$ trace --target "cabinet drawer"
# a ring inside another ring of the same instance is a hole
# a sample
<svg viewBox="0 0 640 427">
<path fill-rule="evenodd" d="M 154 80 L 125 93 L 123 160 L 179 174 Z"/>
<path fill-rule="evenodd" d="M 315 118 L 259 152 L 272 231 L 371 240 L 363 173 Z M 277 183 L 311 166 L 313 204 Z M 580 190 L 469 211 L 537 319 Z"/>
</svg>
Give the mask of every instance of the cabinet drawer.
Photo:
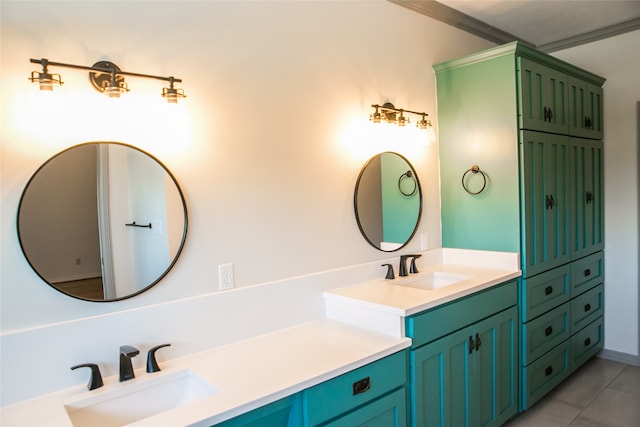
<svg viewBox="0 0 640 427">
<path fill-rule="evenodd" d="M 604 285 L 600 284 L 594 288 L 574 298 L 571 302 L 571 332 L 572 334 L 580 330 L 595 319 L 599 317 L 603 314 L 604 300 Z"/>
<path fill-rule="evenodd" d="M 570 337 L 570 304 L 566 303 L 548 313 L 522 325 L 523 333 L 523 343 L 522 364 L 526 365 L 536 360 L 550 349 L 556 346 Z"/>
<path fill-rule="evenodd" d="M 570 372 L 570 341 L 567 340 L 527 367 L 523 368 L 523 387 L 524 393 L 522 397 L 523 409 L 527 409 L 568 376 Z"/>
<path fill-rule="evenodd" d="M 570 299 L 570 277 L 571 269 L 569 265 L 565 265 L 527 279 L 523 279 L 522 300 L 522 321 L 526 322 L 550 310 L 559 305 L 564 303 Z"/>
<path fill-rule="evenodd" d="M 406 384 L 407 380 L 407 351 L 402 351 L 312 387 L 303 392 L 304 408 L 309 426 L 314 426 L 351 410 Z"/>
<path fill-rule="evenodd" d="M 486 290 L 410 317 L 406 319 L 406 335 L 412 339 L 412 348 L 415 348 L 497 313 L 517 304 L 517 281 L 510 281 Z"/>
<path fill-rule="evenodd" d="M 601 251 L 596 253 L 575 261 L 571 263 L 571 296 L 574 297 L 580 294 L 598 284 L 604 282 L 604 267 L 603 252 Z"/>
<path fill-rule="evenodd" d="M 404 427 L 408 426 L 407 419 L 406 392 L 405 389 L 399 389 L 348 414 L 328 423 L 322 426 L 330 427 L 374 426 L 397 427 Z"/>
<path fill-rule="evenodd" d="M 604 340 L 604 322 L 603 317 L 599 317 L 599 318 L 587 326 L 579 332 L 572 336 L 571 341 L 571 370 L 573 371 L 579 367 L 590 358 L 603 348 Z"/>
</svg>

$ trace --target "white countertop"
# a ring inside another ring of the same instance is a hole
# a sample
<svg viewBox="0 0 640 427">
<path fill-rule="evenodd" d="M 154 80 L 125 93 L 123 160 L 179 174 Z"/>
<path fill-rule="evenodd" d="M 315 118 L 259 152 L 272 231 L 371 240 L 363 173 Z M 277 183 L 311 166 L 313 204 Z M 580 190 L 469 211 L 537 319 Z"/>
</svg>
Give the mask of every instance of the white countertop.
<svg viewBox="0 0 640 427">
<path fill-rule="evenodd" d="M 162 372 L 151 374 L 136 369 L 136 379 L 121 383 L 116 376 L 104 379 L 105 386 L 91 392 L 84 386 L 76 386 L 0 409 L 0 423 L 3 427 L 54 426 L 73 426 L 63 405 L 95 396 L 123 391 L 136 384 L 188 369 L 217 389 L 217 393 L 128 425 L 143 426 L 210 426 L 265 405 L 380 359 L 410 346 L 412 341 L 404 335 L 404 317 L 479 291 L 520 276 L 518 254 L 454 249 L 438 249 L 425 252 L 419 265 L 420 273 L 392 280 L 381 279 L 359 283 L 325 292 L 326 319 L 306 323 L 174 360 L 160 361 Z M 406 285 L 419 280 L 433 272 L 439 272 L 469 276 L 456 283 L 434 290 L 420 289 Z"/>
<path fill-rule="evenodd" d="M 218 389 L 216 394 L 133 424 L 137 426 L 187 426 L 209 426 L 267 404 L 387 356 L 410 346 L 410 339 L 391 337 L 331 320 L 323 320 L 308 323 L 214 349 L 187 357 L 159 363 L 163 372 L 152 374 L 137 369 L 135 379 L 120 384 L 117 377 L 104 378 L 104 387 L 91 391 L 84 386 L 73 387 L 62 391 L 2 408 L 0 422 L 3 427 L 20 426 L 72 426 L 64 408 L 64 404 L 98 394 L 120 389 L 137 382 L 184 369 L 189 369 Z"/>
</svg>

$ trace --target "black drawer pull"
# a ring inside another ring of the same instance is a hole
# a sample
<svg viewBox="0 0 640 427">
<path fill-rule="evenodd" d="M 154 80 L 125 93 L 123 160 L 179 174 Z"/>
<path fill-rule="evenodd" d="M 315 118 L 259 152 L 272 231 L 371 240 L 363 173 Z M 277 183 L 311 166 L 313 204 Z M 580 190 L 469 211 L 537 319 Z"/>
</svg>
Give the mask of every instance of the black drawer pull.
<svg viewBox="0 0 640 427">
<path fill-rule="evenodd" d="M 545 290 L 545 295 L 550 295 L 553 291 L 553 287 L 551 286 L 547 286 Z"/>
<path fill-rule="evenodd" d="M 553 371 L 553 367 L 552 366 L 548 366 L 545 370 L 545 376 L 547 376 L 551 375 Z"/>
<path fill-rule="evenodd" d="M 589 338 L 585 339 L 584 344 L 585 347 L 589 346 L 591 344 L 591 340 L 592 339 Z"/>
<path fill-rule="evenodd" d="M 370 377 L 367 377 L 363 379 L 353 383 L 352 388 L 353 386 L 353 394 L 354 396 L 368 391 L 371 387 L 370 381 Z"/>
<path fill-rule="evenodd" d="M 588 302 L 584 307 L 584 311 L 586 312 L 590 311 L 591 307 L 591 306 Z"/>
<path fill-rule="evenodd" d="M 549 336 L 550 335 L 553 333 L 553 329 L 552 326 L 548 326 L 545 330 L 545 336 Z"/>
<path fill-rule="evenodd" d="M 591 275 L 591 271 L 590 269 L 586 269 L 584 272 L 584 276 L 587 277 Z"/>
</svg>

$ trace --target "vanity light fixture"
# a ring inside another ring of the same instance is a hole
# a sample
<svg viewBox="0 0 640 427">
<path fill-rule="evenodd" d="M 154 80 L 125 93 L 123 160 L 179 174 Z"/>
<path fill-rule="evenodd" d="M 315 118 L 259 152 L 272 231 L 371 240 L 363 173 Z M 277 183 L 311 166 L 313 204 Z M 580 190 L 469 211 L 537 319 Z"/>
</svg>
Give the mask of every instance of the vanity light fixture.
<svg viewBox="0 0 640 427">
<path fill-rule="evenodd" d="M 96 90 L 105 94 L 111 98 L 119 98 L 121 93 L 129 92 L 128 86 L 123 76 L 129 76 L 161 80 L 169 82 L 169 87 L 162 89 L 161 95 L 170 103 L 177 103 L 178 99 L 186 98 L 183 89 L 175 88 L 173 84 L 182 82 L 182 80 L 171 76 L 167 77 L 123 71 L 115 64 L 109 61 L 100 61 L 91 66 L 86 66 L 49 61 L 47 58 L 35 59 L 31 58 L 29 62 L 34 63 L 41 64 L 42 68 L 42 72 L 33 71 L 29 80 L 40 85 L 40 90 L 53 90 L 53 84 L 62 85 L 63 83 L 59 74 L 50 74 L 48 70 L 48 66 L 54 66 L 86 70 L 90 71 L 89 76 L 90 81 Z"/>
<path fill-rule="evenodd" d="M 370 115 L 370 120 L 375 123 L 379 123 L 383 120 L 389 123 L 394 123 L 399 126 L 403 126 L 410 122 L 409 117 L 405 116 L 405 113 L 415 114 L 421 117 L 421 119 L 417 121 L 416 126 L 421 129 L 428 129 L 431 125 L 431 121 L 427 119 L 428 114 L 424 112 L 419 112 L 398 108 L 396 108 L 391 102 L 386 102 L 382 105 L 377 104 L 373 104 L 370 106 L 376 110 Z"/>
</svg>

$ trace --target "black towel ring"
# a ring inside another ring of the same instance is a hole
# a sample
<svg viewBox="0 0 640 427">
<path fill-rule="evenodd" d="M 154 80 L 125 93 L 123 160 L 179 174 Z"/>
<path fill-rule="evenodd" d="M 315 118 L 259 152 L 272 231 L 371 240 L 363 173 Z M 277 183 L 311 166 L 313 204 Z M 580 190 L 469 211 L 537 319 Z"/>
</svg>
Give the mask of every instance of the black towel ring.
<svg viewBox="0 0 640 427">
<path fill-rule="evenodd" d="M 412 171 L 408 170 L 407 172 L 403 173 L 400 177 L 398 181 L 398 188 L 401 193 L 406 196 L 413 196 L 416 192 L 417 188 L 417 184 L 416 179 Z M 402 188 L 401 184 L 402 182 L 405 178 L 407 179 L 411 179 L 413 182 L 413 190 L 409 193 L 405 192 Z"/>
<path fill-rule="evenodd" d="M 475 165 L 474 165 L 464 173 L 462 177 L 462 185 L 465 191 L 468 193 L 472 195 L 476 195 L 481 193 L 485 189 L 487 182 L 487 178 L 485 174 L 480 170 L 479 166 Z M 482 187 L 479 191 L 475 192 L 470 191 L 466 186 L 465 183 L 465 179 L 466 175 L 470 172 L 474 174 L 480 173 L 482 175 L 483 179 L 483 183 Z"/>
</svg>

